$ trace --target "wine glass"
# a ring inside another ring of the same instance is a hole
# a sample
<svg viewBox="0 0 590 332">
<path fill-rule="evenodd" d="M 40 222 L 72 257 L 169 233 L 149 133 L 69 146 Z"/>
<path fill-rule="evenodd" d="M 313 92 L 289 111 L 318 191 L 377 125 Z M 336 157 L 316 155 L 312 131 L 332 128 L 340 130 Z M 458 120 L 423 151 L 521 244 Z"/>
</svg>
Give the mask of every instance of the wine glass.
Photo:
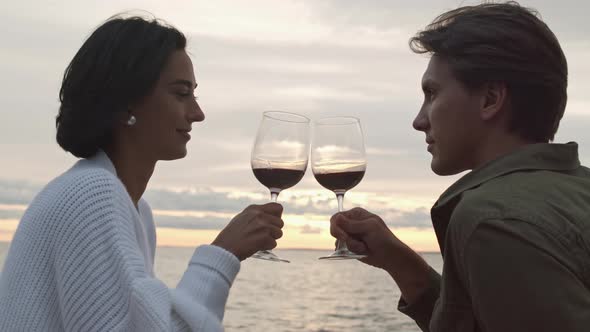
<svg viewBox="0 0 590 332">
<path fill-rule="evenodd" d="M 280 192 L 297 184 L 303 178 L 308 163 L 310 139 L 309 135 L 310 121 L 307 117 L 293 113 L 277 111 L 268 111 L 263 113 L 263 118 L 258 130 L 251 156 L 251 166 L 257 180 L 269 189 L 272 202 L 276 202 Z M 290 262 L 280 258 L 270 250 L 263 250 L 256 253 L 251 257 L 272 261 L 285 262 Z"/>
<path fill-rule="evenodd" d="M 317 120 L 314 124 L 311 152 L 311 165 L 314 176 L 319 183 L 336 194 L 339 212 L 343 212 L 343 201 L 345 193 L 360 183 L 365 173 L 367 164 L 366 159 L 363 136 L 360 120 L 354 117 L 330 117 Z M 341 260 L 346 259 L 359 259 L 367 256 L 356 254 L 348 249 L 345 242 L 337 241 L 336 249 L 331 255 L 319 259 Z"/>
</svg>

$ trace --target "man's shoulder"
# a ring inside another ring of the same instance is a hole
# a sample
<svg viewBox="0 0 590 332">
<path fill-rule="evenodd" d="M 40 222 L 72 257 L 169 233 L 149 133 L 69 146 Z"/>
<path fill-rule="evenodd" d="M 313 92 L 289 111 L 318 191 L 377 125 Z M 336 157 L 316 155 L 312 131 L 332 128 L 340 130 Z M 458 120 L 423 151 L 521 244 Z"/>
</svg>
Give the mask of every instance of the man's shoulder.
<svg viewBox="0 0 590 332">
<path fill-rule="evenodd" d="M 543 198 L 543 194 L 549 187 L 548 181 L 539 181 L 538 174 L 534 174 L 530 172 L 519 172 L 502 176 L 488 181 L 476 187 L 462 193 L 460 200 L 453 212 L 454 218 L 469 219 L 473 222 L 480 220 L 493 219 L 500 219 L 510 217 L 515 217 L 515 214 L 526 213 L 526 210 L 538 204 Z"/>
<path fill-rule="evenodd" d="M 535 170 L 514 172 L 490 180 L 463 193 L 456 210 L 466 210 L 471 213 L 481 212 L 483 218 L 503 216 L 510 217 L 511 215 L 523 213 L 527 214 L 540 208 L 547 206 L 546 202 L 550 200 L 557 201 L 566 201 L 580 195 L 590 194 L 590 170 L 582 166 L 572 172 L 559 172 L 548 170 Z"/>
<path fill-rule="evenodd" d="M 533 226 L 541 231 L 554 235 L 575 232 L 587 223 L 586 218 L 590 209 L 585 202 L 590 201 L 590 171 L 583 166 L 573 172 L 531 171 L 516 172 L 496 178 L 463 193 L 459 202 L 453 211 L 450 223 L 451 231 L 467 236 L 482 224 L 497 221 L 507 222 L 517 228 Z"/>
</svg>

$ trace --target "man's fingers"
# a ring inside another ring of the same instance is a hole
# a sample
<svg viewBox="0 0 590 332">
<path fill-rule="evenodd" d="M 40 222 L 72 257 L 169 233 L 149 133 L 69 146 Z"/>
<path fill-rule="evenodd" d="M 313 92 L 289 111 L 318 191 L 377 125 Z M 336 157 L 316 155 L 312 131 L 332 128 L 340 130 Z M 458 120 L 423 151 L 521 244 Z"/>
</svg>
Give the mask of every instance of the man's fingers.
<svg viewBox="0 0 590 332">
<path fill-rule="evenodd" d="M 363 242 L 358 240 L 351 237 L 350 236 L 346 242 L 348 249 L 357 254 L 362 254 L 360 255 L 367 254 L 368 250 L 366 246 Z"/>
<path fill-rule="evenodd" d="M 282 205 L 277 203 L 272 202 L 260 206 L 260 207 L 264 212 L 280 218 L 282 215 L 283 210 L 283 206 Z"/>
<path fill-rule="evenodd" d="M 348 218 L 357 220 L 360 219 L 365 219 L 370 217 L 374 215 L 373 214 L 364 209 L 359 207 L 356 207 L 352 209 L 347 211 L 341 212 L 341 214 L 342 214 Z"/>
<path fill-rule="evenodd" d="M 330 226 L 330 232 L 332 236 L 338 239 L 346 240 L 347 236 L 346 232 L 345 232 L 339 224 L 343 221 L 342 220 L 337 214 L 333 216 L 332 215 Z"/>
<path fill-rule="evenodd" d="M 277 239 L 281 238 L 283 234 L 282 230 L 280 228 L 272 226 L 270 226 L 269 229 L 270 234 L 272 238 Z"/>
<path fill-rule="evenodd" d="M 374 222 L 371 220 L 355 220 L 347 218 L 345 215 L 341 214 L 335 218 L 335 221 L 339 226 L 346 234 L 351 235 L 362 236 L 371 232 L 374 228 Z"/>
<path fill-rule="evenodd" d="M 278 228 L 282 228 L 284 225 L 284 221 L 279 217 L 272 215 L 267 214 L 263 214 L 259 216 L 259 217 L 264 226 L 270 226 Z"/>
<path fill-rule="evenodd" d="M 334 238 L 339 239 L 346 240 L 348 237 L 348 235 L 339 227 L 331 224 L 330 233 Z"/>
<path fill-rule="evenodd" d="M 262 249 L 263 250 L 270 250 L 274 249 L 277 245 L 277 243 L 275 239 L 270 239 L 266 241 L 265 241 L 263 246 Z"/>
<path fill-rule="evenodd" d="M 345 213 L 338 213 L 333 215 L 331 219 L 331 235 L 337 238 L 345 240 L 352 235 L 361 236 L 368 233 L 374 229 L 375 223 L 373 219 L 364 219 L 358 220 L 347 217 Z"/>
</svg>

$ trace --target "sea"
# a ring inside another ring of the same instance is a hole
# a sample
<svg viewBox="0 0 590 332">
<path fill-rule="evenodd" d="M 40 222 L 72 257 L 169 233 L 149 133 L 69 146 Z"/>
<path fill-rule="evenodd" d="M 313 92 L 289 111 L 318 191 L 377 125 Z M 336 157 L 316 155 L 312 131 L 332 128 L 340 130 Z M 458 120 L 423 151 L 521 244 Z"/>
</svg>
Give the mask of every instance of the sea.
<svg viewBox="0 0 590 332">
<path fill-rule="evenodd" d="M 249 331 L 280 332 L 308 331 L 313 332 L 371 332 L 388 331 L 411 332 L 420 331 L 415 322 L 397 310 L 397 303 L 400 296 L 399 290 L 389 275 L 383 271 L 356 261 L 318 261 L 318 257 L 328 254 L 330 251 L 312 250 L 274 250 L 278 255 L 291 261 L 291 263 L 281 263 L 259 260 L 251 258 L 244 261 L 239 274 L 230 292 L 225 312 L 224 323 L 226 332 Z M 194 250 L 193 248 L 158 247 L 156 251 L 155 270 L 157 277 L 170 287 L 175 287 L 183 273 Z M 425 260 L 437 271 L 442 271 L 442 259 L 439 253 L 422 253 Z M 8 249 L 9 243 L 0 243 L 0 266 L 2 266 Z"/>
</svg>

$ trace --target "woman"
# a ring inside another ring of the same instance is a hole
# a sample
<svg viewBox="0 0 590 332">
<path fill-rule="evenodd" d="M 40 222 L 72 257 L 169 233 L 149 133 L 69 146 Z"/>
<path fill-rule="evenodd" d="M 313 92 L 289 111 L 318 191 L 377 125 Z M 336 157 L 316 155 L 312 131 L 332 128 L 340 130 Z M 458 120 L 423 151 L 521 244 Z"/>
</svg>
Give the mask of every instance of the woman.
<svg viewBox="0 0 590 332">
<path fill-rule="evenodd" d="M 159 331 L 180 330 L 221 331 L 224 308 L 230 287 L 240 267 L 240 262 L 259 250 L 273 248 L 282 234 L 282 206 L 275 204 L 249 207 L 235 217 L 211 244 L 196 249 L 178 286 L 171 290 L 154 276 L 155 229 L 150 208 L 142 197 L 157 161 L 184 158 L 192 123 L 203 121 L 204 115 L 194 96 L 196 85 L 192 64 L 185 50 L 186 40 L 181 32 L 156 20 L 115 17 L 100 26 L 86 41 L 66 69 L 60 93 L 61 106 L 57 118 L 57 141 L 63 149 L 81 159 L 70 169 L 47 185 L 32 202 L 23 217 L 13 240 L 0 281 L 0 331 Z"/>
</svg>

